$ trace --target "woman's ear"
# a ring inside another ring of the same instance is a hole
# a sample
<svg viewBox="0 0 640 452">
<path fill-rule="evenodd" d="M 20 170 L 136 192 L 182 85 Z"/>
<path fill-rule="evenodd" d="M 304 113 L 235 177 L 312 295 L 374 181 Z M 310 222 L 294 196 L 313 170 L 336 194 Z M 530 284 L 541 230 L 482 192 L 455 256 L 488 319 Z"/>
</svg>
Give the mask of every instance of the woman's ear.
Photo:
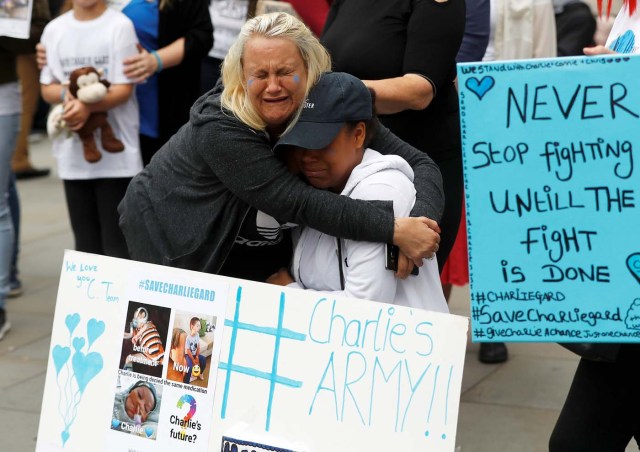
<svg viewBox="0 0 640 452">
<path fill-rule="evenodd" d="M 357 123 L 356 127 L 354 129 L 353 134 L 355 141 L 356 147 L 359 148 L 363 147 L 364 145 L 365 140 L 366 136 L 366 127 L 365 122 L 362 121 Z"/>
</svg>

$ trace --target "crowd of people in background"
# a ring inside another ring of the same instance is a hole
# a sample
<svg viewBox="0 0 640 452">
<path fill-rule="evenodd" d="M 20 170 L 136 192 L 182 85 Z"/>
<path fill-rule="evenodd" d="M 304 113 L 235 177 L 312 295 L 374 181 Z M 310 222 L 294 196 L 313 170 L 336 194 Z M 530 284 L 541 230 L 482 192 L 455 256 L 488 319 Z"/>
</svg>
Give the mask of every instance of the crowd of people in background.
<svg viewBox="0 0 640 452">
<path fill-rule="evenodd" d="M 453 286 L 465 286 L 469 281 L 456 70 L 456 63 L 619 53 L 639 53 L 637 45 L 618 39 L 627 30 L 640 33 L 640 14 L 635 0 L 624 0 L 619 13 L 608 0 L 365 0 L 288 0 L 298 17 L 279 13 L 255 16 L 264 7 L 259 0 L 34 0 L 29 40 L 0 37 L 0 341 L 10 329 L 5 299 L 19 296 L 23 289 L 18 270 L 20 207 L 16 180 L 50 176 L 50 169 L 34 167 L 29 156 L 29 135 L 48 105 L 63 104 L 57 124 L 69 130 L 50 139 L 58 177 L 62 179 L 76 250 L 315 290 L 333 291 L 364 298 L 385 292 L 385 301 L 443 311 Z M 613 363 L 601 363 L 582 358 L 568 398 L 550 442 L 551 451 L 623 450 L 632 437 L 640 438 L 640 422 L 633 410 L 640 396 L 632 377 L 640 352 L 635 344 L 621 346 Z M 81 101 L 69 77 L 79 66 L 92 66 L 110 85 L 96 102 Z M 97 145 L 99 160 L 84 159 L 88 123 L 96 116 L 105 117 L 122 149 L 108 149 L 104 127 Z M 502 343 L 482 343 L 478 358 L 489 365 L 508 360 L 508 348 Z M 395 253 L 394 274 L 382 268 L 387 253 Z M 403 282 L 419 266 L 419 284 Z M 340 157 L 327 158 L 327 149 L 340 149 Z M 303 107 L 309 103 L 329 105 L 313 111 Z M 348 99 L 339 95 L 342 85 L 350 86 Z M 354 191 L 354 180 L 367 182 Z M 327 120 L 342 127 L 326 129 Z M 336 267 L 335 275 L 320 271 Z M 604 394 L 594 402 L 589 395 Z"/>
</svg>

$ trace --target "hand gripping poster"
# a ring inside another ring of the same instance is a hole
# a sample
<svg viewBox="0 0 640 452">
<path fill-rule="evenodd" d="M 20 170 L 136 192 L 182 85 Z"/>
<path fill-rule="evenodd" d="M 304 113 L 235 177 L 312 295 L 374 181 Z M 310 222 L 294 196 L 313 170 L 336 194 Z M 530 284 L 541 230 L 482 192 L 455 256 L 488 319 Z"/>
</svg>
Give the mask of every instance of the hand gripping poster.
<svg viewBox="0 0 640 452">
<path fill-rule="evenodd" d="M 470 271 L 472 334 L 473 341 L 640 342 L 640 235 L 636 232 L 640 223 L 639 196 L 640 179 L 638 166 L 640 147 L 640 85 L 637 80 L 640 63 L 638 56 L 605 56 L 513 61 L 458 65 Z"/>
<path fill-rule="evenodd" d="M 250 451 L 291 452 L 377 450 L 413 450 L 454 451 L 468 318 L 361 300 L 336 298 L 323 294 L 89 254 L 66 251 L 62 267 L 36 451 L 48 451 Z"/>
</svg>

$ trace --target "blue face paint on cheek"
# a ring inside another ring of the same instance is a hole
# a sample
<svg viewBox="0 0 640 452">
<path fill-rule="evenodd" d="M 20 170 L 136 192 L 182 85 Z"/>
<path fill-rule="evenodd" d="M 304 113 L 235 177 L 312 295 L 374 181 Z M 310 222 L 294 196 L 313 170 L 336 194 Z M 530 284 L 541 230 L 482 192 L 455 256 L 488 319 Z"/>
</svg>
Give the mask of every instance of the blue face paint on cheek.
<svg viewBox="0 0 640 452">
<path fill-rule="evenodd" d="M 249 87 L 253 84 L 254 80 L 253 79 L 249 79 L 247 83 L 247 84 Z"/>
<path fill-rule="evenodd" d="M 300 77 L 296 74 L 294 74 L 293 77 L 293 81 L 296 83 L 300 83 Z"/>
</svg>

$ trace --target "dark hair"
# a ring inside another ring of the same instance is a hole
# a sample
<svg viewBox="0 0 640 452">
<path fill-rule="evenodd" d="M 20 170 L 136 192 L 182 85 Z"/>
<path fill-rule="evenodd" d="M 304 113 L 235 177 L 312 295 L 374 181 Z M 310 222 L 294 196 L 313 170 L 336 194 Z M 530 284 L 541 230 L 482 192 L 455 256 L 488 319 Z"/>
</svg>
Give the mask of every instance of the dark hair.
<svg viewBox="0 0 640 452">
<path fill-rule="evenodd" d="M 368 148 L 371 143 L 375 137 L 378 131 L 379 127 L 379 121 L 376 115 L 375 107 L 376 93 L 372 88 L 368 88 L 371 97 L 372 115 L 371 119 L 367 120 L 359 121 L 350 121 L 346 122 L 346 126 L 350 132 L 361 122 L 364 122 L 365 126 L 365 139 L 363 145 L 364 149 Z"/>
<path fill-rule="evenodd" d="M 192 327 L 196 322 L 200 322 L 202 323 L 200 319 L 201 318 L 196 317 L 192 317 L 190 321 L 190 327 Z"/>
</svg>

